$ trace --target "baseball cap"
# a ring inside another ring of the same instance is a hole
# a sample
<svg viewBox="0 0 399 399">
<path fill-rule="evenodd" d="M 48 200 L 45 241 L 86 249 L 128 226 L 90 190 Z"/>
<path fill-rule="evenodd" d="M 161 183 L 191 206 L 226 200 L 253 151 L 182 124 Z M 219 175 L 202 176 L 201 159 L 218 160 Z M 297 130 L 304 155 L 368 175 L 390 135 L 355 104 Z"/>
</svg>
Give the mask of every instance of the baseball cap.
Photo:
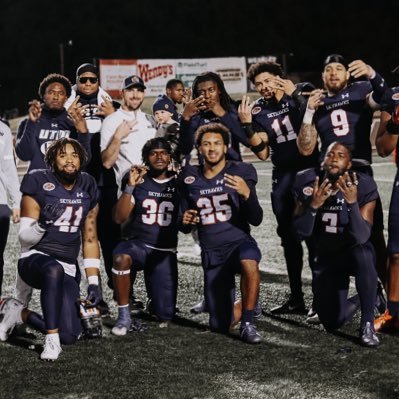
<svg viewBox="0 0 399 399">
<path fill-rule="evenodd" d="M 127 88 L 134 87 L 141 87 L 142 89 L 146 89 L 146 87 L 142 78 L 137 75 L 133 75 L 124 79 L 122 86 L 122 90 L 129 89 Z"/>
<path fill-rule="evenodd" d="M 339 63 L 343 65 L 347 70 L 348 66 L 348 62 L 347 61 L 342 55 L 338 54 L 331 54 L 326 57 L 326 58 L 323 65 L 324 67 L 331 63 Z"/>
<path fill-rule="evenodd" d="M 98 70 L 96 66 L 90 63 L 84 63 L 77 68 L 76 72 L 76 76 L 77 78 L 84 73 L 89 72 L 95 74 L 98 78 L 99 76 Z"/>
</svg>

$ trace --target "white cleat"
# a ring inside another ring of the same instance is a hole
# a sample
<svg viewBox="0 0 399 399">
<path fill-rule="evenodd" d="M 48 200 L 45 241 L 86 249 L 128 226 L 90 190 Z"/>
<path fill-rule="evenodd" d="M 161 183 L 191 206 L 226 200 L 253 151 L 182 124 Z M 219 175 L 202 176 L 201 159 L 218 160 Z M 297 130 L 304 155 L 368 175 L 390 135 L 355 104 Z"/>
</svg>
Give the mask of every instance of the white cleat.
<svg viewBox="0 0 399 399">
<path fill-rule="evenodd" d="M 128 332 L 132 331 L 131 327 L 132 321 L 131 319 L 125 318 L 118 318 L 118 319 L 115 324 L 111 331 L 112 334 L 118 336 L 122 336 L 127 335 Z"/>
<path fill-rule="evenodd" d="M 53 361 L 57 360 L 62 350 L 59 338 L 59 334 L 57 333 L 55 334 L 47 334 L 45 337 L 44 349 L 40 356 L 41 359 L 44 360 L 49 361 Z"/>
<path fill-rule="evenodd" d="M 21 313 L 24 307 L 22 303 L 12 298 L 5 298 L 0 301 L 0 314 L 4 315 L 0 325 L 0 341 L 6 341 L 16 325 L 22 324 Z"/>
</svg>

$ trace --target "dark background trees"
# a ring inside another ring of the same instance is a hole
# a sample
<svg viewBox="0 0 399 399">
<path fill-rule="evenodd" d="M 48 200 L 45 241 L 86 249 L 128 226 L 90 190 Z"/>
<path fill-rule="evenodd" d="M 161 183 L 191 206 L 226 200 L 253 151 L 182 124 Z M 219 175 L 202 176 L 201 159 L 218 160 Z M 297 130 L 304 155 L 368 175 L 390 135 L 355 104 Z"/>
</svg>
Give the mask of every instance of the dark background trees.
<svg viewBox="0 0 399 399">
<path fill-rule="evenodd" d="M 301 78 L 320 84 L 320 73 L 323 60 L 327 54 L 339 52 L 349 59 L 361 58 L 384 75 L 390 84 L 395 84 L 396 77 L 390 72 L 399 62 L 399 55 L 396 49 L 396 21 L 399 10 L 399 2 L 392 0 L 335 1 L 287 0 L 274 1 L 266 0 L 210 0 L 204 1 L 192 0 L 160 1 L 150 0 L 117 2 L 99 1 L 3 0 L 0 18 L 0 114 L 17 107 L 19 113 L 26 112 L 28 100 L 36 96 L 38 84 L 45 75 L 51 72 L 60 72 L 60 47 L 63 51 L 65 73 L 73 82 L 75 68 L 83 62 L 92 62 L 102 58 L 182 58 L 267 55 L 276 54 L 281 62 L 285 53 L 288 73 L 296 74 Z"/>
</svg>

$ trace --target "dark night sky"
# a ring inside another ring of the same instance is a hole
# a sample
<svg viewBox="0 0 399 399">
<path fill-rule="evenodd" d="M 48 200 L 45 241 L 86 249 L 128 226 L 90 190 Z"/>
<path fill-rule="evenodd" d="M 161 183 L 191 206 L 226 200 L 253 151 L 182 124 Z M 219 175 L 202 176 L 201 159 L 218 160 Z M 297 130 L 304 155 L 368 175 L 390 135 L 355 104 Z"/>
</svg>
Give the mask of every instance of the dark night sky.
<svg viewBox="0 0 399 399">
<path fill-rule="evenodd" d="M 73 40 L 73 47 L 65 46 L 65 72 L 70 79 L 74 79 L 74 71 L 79 64 L 102 58 L 182 58 L 294 54 L 288 58 L 288 73 L 298 73 L 301 78 L 318 84 L 323 59 L 330 53 L 341 53 L 349 60 L 361 58 L 384 75 L 390 84 L 397 84 L 396 78 L 390 72 L 399 62 L 399 52 L 396 47 L 398 34 L 396 26 L 399 4 L 397 0 L 330 1 L 258 0 L 227 1 L 223 0 L 131 1 L 120 2 L 98 1 L 3 0 L 0 21 L 1 54 L 0 73 L 0 115 L 16 106 L 21 114 L 27 111 L 27 101 L 35 97 L 39 83 L 49 72 L 60 72 L 59 44 Z"/>
</svg>

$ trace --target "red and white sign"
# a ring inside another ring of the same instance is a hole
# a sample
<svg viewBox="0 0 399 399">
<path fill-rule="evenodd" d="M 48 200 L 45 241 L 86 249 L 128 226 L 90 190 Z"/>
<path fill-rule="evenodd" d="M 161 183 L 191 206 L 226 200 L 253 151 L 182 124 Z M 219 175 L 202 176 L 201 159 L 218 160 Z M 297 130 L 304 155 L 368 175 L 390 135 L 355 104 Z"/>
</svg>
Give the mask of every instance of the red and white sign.
<svg viewBox="0 0 399 399">
<path fill-rule="evenodd" d="M 126 77 L 138 74 L 137 67 L 137 59 L 127 59 L 123 60 L 119 59 L 99 59 L 100 71 L 100 77 L 101 87 L 113 98 L 119 99 L 123 81 Z"/>
</svg>

